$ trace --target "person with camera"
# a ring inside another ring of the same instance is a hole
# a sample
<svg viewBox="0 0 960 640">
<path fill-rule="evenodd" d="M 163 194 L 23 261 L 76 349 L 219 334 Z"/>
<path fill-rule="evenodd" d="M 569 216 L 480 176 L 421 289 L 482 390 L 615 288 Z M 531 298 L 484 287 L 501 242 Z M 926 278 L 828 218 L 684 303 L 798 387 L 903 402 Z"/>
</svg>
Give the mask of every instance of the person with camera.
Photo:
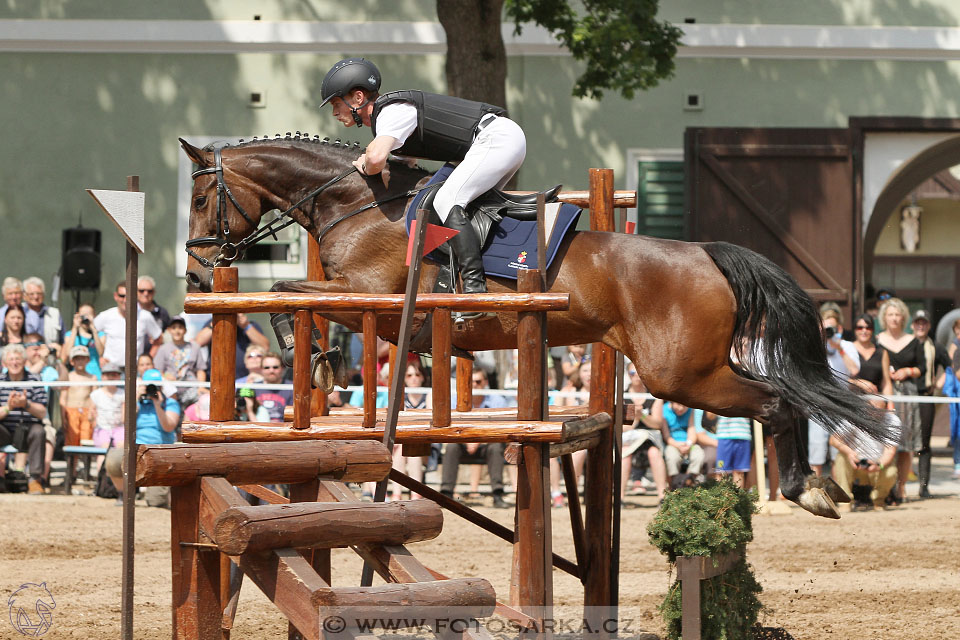
<svg viewBox="0 0 960 640">
<path fill-rule="evenodd" d="M 99 379 L 101 375 L 100 357 L 104 351 L 105 344 L 104 340 L 105 332 L 94 330 L 93 321 L 96 314 L 92 304 L 81 304 L 73 317 L 72 328 L 64 334 L 64 341 L 60 353 L 60 361 L 68 362 L 74 346 L 82 346 L 87 348 L 90 359 L 86 366 L 87 371 Z"/>
<path fill-rule="evenodd" d="M 181 413 L 179 403 L 165 394 L 162 388 L 163 382 L 162 374 L 157 369 L 149 369 L 142 374 L 142 384 L 137 386 L 138 401 L 136 423 L 136 444 L 172 444 L 176 442 L 176 433 Z M 123 448 L 109 449 L 106 461 L 107 471 L 118 490 L 123 486 L 122 473 Z M 145 498 L 148 506 L 168 507 L 169 487 L 146 487 Z"/>
<path fill-rule="evenodd" d="M 256 396 L 256 392 L 252 389 L 247 387 L 240 387 L 236 393 L 236 397 L 235 420 L 239 421 L 256 422 L 270 422 L 270 413 L 267 408 L 259 403 Z"/>
<path fill-rule="evenodd" d="M 27 463 L 29 467 L 28 493 L 33 494 L 44 494 L 45 470 L 44 461 L 46 434 L 43 422 L 47 415 L 47 394 L 43 386 L 31 386 L 20 388 L 0 385 L 0 448 L 13 444 L 17 451 L 13 470 L 23 473 Z M 0 382 L 38 381 L 38 378 L 25 370 L 26 357 L 24 347 L 18 343 L 4 347 L 0 360 L 7 371 L 0 374 Z M 5 457 L 0 464 L 0 479 L 6 467 Z"/>
<path fill-rule="evenodd" d="M 885 507 L 885 501 L 891 490 L 897 483 L 898 477 L 897 466 L 894 462 L 897 451 L 896 445 L 885 446 L 879 456 L 874 458 L 866 458 L 856 452 L 835 435 L 831 435 L 828 443 L 839 451 L 833 465 L 833 478 L 843 490 L 853 497 L 850 507 L 850 511 L 864 511 Z"/>
<path fill-rule="evenodd" d="M 859 353 L 853 343 L 843 339 L 843 317 L 839 307 L 834 303 L 826 303 L 819 308 L 827 356 L 828 364 L 836 377 L 845 382 L 857 376 L 860 368 Z M 811 468 L 817 476 L 821 475 L 823 467 L 829 457 L 829 433 L 825 428 L 813 420 L 808 420 L 808 460 Z"/>
</svg>

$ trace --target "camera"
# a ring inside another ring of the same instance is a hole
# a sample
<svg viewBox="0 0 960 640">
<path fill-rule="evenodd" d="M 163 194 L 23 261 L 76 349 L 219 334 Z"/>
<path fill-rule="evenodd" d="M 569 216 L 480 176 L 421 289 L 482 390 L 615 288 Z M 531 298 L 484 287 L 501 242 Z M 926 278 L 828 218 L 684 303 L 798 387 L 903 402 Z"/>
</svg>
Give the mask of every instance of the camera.
<svg viewBox="0 0 960 640">
<path fill-rule="evenodd" d="M 91 321 L 89 317 L 85 316 L 83 316 L 80 323 L 85 329 L 90 329 L 91 325 Z"/>
<path fill-rule="evenodd" d="M 870 462 L 869 460 L 864 458 L 859 460 L 857 467 L 861 469 L 868 469 L 870 466 Z"/>
<path fill-rule="evenodd" d="M 826 338 L 826 339 L 830 340 L 831 339 L 835 336 L 837 332 L 835 327 L 826 327 L 824 330 L 824 334 Z"/>
<path fill-rule="evenodd" d="M 145 393 L 141 395 L 139 399 L 140 403 L 145 404 L 149 403 L 151 399 L 155 398 L 159 398 L 159 388 L 154 384 L 147 384 Z"/>
</svg>

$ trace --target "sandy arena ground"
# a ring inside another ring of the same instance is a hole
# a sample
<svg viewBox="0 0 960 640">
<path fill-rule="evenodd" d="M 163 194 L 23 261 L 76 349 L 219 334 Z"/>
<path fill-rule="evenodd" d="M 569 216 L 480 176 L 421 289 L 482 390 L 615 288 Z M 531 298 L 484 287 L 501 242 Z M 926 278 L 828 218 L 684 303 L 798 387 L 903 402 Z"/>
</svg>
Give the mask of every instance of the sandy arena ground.
<svg viewBox="0 0 960 640">
<path fill-rule="evenodd" d="M 951 639 L 960 637 L 960 499 L 960 481 L 950 481 L 949 459 L 935 458 L 934 500 L 912 501 L 895 510 L 846 514 L 838 521 L 816 518 L 794 507 L 788 515 L 756 517 L 754 542 L 748 547 L 748 557 L 764 590 L 760 597 L 767 610 L 762 620 L 766 626 L 782 627 L 799 640 L 864 638 Z M 45 583 L 56 600 L 53 625 L 44 638 L 116 639 L 120 634 L 121 511 L 112 501 L 84 496 L 0 494 L 0 603 L 24 583 Z M 654 640 L 663 628 L 656 610 L 670 582 L 667 562 L 647 540 L 645 528 L 655 512 L 654 498 L 628 496 L 622 518 L 621 615 L 626 630 L 620 637 Z M 147 640 L 171 638 L 169 532 L 169 511 L 140 505 L 137 509 L 135 638 Z M 412 552 L 427 565 L 452 577 L 484 576 L 492 582 L 501 600 L 509 599 L 510 548 L 499 539 L 447 513 L 444 530 L 438 540 L 410 545 Z M 286 639 L 286 622 L 275 608 L 248 580 L 244 583 L 233 638 L 250 639 Z M 556 570 L 553 576 L 558 616 L 576 617 L 583 593 L 577 580 Z M 341 585 L 358 584 L 361 566 L 353 552 L 337 549 L 334 556 L 334 582 Z M 553 510 L 555 550 L 568 558 L 574 558 L 566 511 Z M 512 525 L 512 511 L 481 507 L 482 512 L 505 524 Z M 4 614 L 0 620 L 0 639 L 22 638 Z M 916 483 L 909 484 L 909 495 L 916 496 Z"/>
</svg>

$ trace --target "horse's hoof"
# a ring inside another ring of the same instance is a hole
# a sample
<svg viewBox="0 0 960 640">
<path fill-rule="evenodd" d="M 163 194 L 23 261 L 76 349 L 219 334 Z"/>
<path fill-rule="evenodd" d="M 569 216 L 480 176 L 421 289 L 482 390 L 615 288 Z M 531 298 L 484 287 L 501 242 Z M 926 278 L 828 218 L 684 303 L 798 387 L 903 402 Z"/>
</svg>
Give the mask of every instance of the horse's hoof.
<svg viewBox="0 0 960 640">
<path fill-rule="evenodd" d="M 840 519 L 840 514 L 835 503 L 823 488 L 817 487 L 809 488 L 802 492 L 795 502 L 809 512 L 815 515 L 828 518 L 836 519 Z"/>
<path fill-rule="evenodd" d="M 334 390 L 335 378 L 333 368 L 324 353 L 315 353 L 311 359 L 311 382 L 313 387 L 319 389 L 324 393 L 328 394 Z"/>
<path fill-rule="evenodd" d="M 820 485 L 831 499 L 836 503 L 850 503 L 852 499 L 831 477 L 821 477 L 821 483 Z"/>
</svg>

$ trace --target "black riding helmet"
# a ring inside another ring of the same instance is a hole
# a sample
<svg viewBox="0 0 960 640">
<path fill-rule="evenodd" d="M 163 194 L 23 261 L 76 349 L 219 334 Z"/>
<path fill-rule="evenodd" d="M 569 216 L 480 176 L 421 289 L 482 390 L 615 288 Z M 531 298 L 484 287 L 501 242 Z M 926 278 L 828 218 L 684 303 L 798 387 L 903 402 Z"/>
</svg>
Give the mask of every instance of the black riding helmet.
<svg viewBox="0 0 960 640">
<path fill-rule="evenodd" d="M 363 58 L 348 58 L 340 61 L 331 68 L 324 78 L 321 87 L 321 108 L 327 104 L 333 97 L 342 97 L 353 89 L 358 88 L 373 92 L 378 92 L 381 84 L 381 74 L 373 63 Z"/>
</svg>

